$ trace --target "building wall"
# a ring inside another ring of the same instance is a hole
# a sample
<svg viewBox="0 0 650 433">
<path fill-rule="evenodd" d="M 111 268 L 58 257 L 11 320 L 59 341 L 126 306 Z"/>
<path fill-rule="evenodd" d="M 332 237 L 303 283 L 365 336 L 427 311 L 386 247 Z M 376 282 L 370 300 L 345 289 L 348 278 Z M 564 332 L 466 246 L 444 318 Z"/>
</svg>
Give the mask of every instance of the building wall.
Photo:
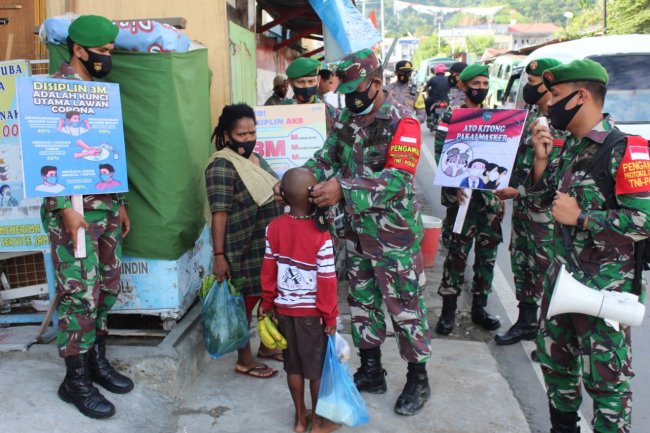
<svg viewBox="0 0 650 433">
<path fill-rule="evenodd" d="M 85 0 L 72 2 L 74 13 L 79 15 L 88 14 L 102 15 L 113 20 L 180 17 L 187 19 L 187 27 L 184 31 L 189 38 L 198 41 L 207 46 L 208 52 L 208 63 L 212 72 L 211 93 L 211 109 L 212 123 L 215 124 L 223 106 L 230 103 L 230 85 L 229 42 L 226 9 L 227 3 L 223 1 L 205 0 L 192 0 L 192 7 L 188 7 L 187 2 L 172 0 L 140 0 L 136 1 L 126 0 Z M 62 14 L 65 10 L 65 0 L 48 0 L 46 4 L 46 13 L 48 17 Z"/>
</svg>

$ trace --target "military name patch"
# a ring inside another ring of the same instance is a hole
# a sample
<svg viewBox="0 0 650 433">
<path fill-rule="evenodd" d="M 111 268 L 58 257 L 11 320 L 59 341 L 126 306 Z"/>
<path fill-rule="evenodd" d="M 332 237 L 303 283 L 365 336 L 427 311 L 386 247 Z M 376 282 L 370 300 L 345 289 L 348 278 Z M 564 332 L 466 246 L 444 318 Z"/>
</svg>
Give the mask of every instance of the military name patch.
<svg viewBox="0 0 650 433">
<path fill-rule="evenodd" d="M 628 136 L 626 150 L 616 174 L 616 195 L 643 192 L 650 192 L 650 155 L 648 149 L 648 143 L 644 138 L 637 136 Z"/>
</svg>

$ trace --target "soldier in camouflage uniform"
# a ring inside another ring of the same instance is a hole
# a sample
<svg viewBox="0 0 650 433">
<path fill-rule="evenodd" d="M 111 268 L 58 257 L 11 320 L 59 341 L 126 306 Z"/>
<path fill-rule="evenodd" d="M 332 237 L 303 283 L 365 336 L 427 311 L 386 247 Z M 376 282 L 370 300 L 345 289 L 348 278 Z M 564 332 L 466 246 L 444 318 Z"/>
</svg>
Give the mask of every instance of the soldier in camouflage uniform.
<svg viewBox="0 0 650 433">
<path fill-rule="evenodd" d="M 441 193 L 442 204 L 448 209 L 443 226 L 443 232 L 447 238 L 442 238 L 448 253 L 443 266 L 443 275 L 438 293 L 443 299 L 443 307 L 436 328 L 436 332 L 443 335 L 449 335 L 453 329 L 457 304 L 457 298 L 460 293 L 468 255 L 474 243 L 475 260 L 474 267 L 473 296 L 471 314 L 472 321 L 486 330 L 496 330 L 500 325 L 499 320 L 486 312 L 484 308 L 487 304 L 487 297 L 490 293 L 498 244 L 502 241 L 501 223 L 503 214 L 503 203 L 492 191 L 473 190 L 461 234 L 452 232 L 459 204 L 466 199 L 463 189 L 444 187 Z M 489 86 L 487 65 L 473 64 L 464 69 L 460 75 L 467 96 L 465 108 L 481 108 Z M 439 161 L 447 131 L 447 126 L 451 118 L 451 110 L 443 115 L 443 119 L 436 133 L 435 153 Z"/>
<path fill-rule="evenodd" d="M 629 327 L 621 325 L 619 330 L 607 324 L 604 319 L 577 313 L 560 314 L 547 319 L 547 312 L 554 285 L 563 264 L 577 281 L 593 289 L 629 292 L 633 290 L 634 266 L 634 242 L 645 239 L 650 235 L 650 188 L 646 186 L 631 193 L 626 175 L 629 165 L 622 162 L 632 160 L 629 149 L 617 147 L 612 151 L 609 166 L 610 174 L 616 182 L 618 209 L 608 208 L 605 195 L 588 171 L 592 158 L 614 126 L 610 118 L 602 113 L 608 78 L 607 72 L 599 63 L 586 59 L 548 69 L 543 74 L 543 83 L 553 96 L 548 104 L 550 125 L 557 129 L 571 132 L 557 160 L 549 164 L 548 155 L 552 146 L 553 137 L 543 125 L 533 123 L 534 164 L 528 194 L 551 208 L 556 234 L 553 244 L 553 259 L 545 280 L 541 312 L 542 320 L 537 340 L 537 351 L 546 383 L 553 433 L 579 432 L 577 413 L 581 403 L 581 380 L 593 400 L 594 410 L 593 426 L 596 433 L 630 433 L 631 401 L 630 379 L 634 376 L 631 366 L 631 336 Z M 647 148 L 641 147 L 641 159 L 648 158 Z"/>
<path fill-rule="evenodd" d="M 320 206 L 332 205 L 342 200 L 345 206 L 348 277 L 350 285 L 348 300 L 351 308 L 353 341 L 360 350 L 361 366 L 353 377 L 359 390 L 383 394 L 386 390 L 385 372 L 382 367 L 380 347 L 386 336 L 385 318 L 381 307 L 384 302 L 394 327 L 401 356 L 408 364 L 407 382 L 395 405 L 395 412 L 404 415 L 413 415 L 421 409 L 430 394 L 425 362 L 430 358 L 430 337 L 423 294 L 425 283 L 420 245 L 423 228 L 414 193 L 412 173 L 390 167 L 391 159 L 387 157 L 387 150 L 400 119 L 413 116 L 411 111 L 395 101 L 382 88 L 381 68 L 372 50 L 367 49 L 345 56 L 336 71 L 341 83 L 336 91 L 346 95 L 346 106 L 323 147 L 305 164 L 314 171 L 319 184 L 311 191 L 314 202 Z"/>
<path fill-rule="evenodd" d="M 107 315 L 117 299 L 120 277 L 121 240 L 128 232 L 130 225 L 123 196 L 118 194 L 83 195 L 84 216 L 73 210 L 69 196 L 51 197 L 44 199 L 41 210 L 43 224 L 49 233 L 56 278 L 56 289 L 59 296 L 57 341 L 60 356 L 64 358 L 67 370 L 66 376 L 58 391 L 60 398 L 75 405 L 82 413 L 93 418 L 105 418 L 115 414 L 115 407 L 93 386 L 92 380 L 113 393 L 128 393 L 135 386 L 130 379 L 114 370 L 105 357 L 105 340 L 107 332 Z M 71 62 L 62 64 L 54 78 L 89 80 L 103 77 L 111 71 L 111 52 L 118 29 L 112 22 L 103 17 L 88 15 L 79 17 L 70 25 L 68 42 L 71 56 Z M 87 257 L 77 259 L 74 255 L 74 246 L 79 242 L 85 242 Z M 77 240 L 77 230 L 81 227 L 85 228 L 85 237 Z"/>
<path fill-rule="evenodd" d="M 538 328 L 537 310 L 541 297 L 543 277 L 550 264 L 553 235 L 553 226 L 550 208 L 539 208 L 536 201 L 527 200 L 524 184 L 531 171 L 534 158 L 530 126 L 535 119 L 547 113 L 547 103 L 551 95 L 542 83 L 542 74 L 545 70 L 560 64 L 556 59 L 542 58 L 530 62 L 527 66 L 528 82 L 523 88 L 524 101 L 531 106 L 515 161 L 510 186 L 494 192 L 502 200 L 513 199 L 512 228 L 510 247 L 511 263 L 519 309 L 518 319 L 508 331 L 495 335 L 495 342 L 499 345 L 507 345 L 514 344 L 523 339 L 530 340 L 535 338 Z M 554 140 L 554 147 L 549 159 L 554 161 L 564 141 L 565 132 L 551 129 Z"/>
<path fill-rule="evenodd" d="M 312 58 L 300 57 L 292 62 L 287 68 L 286 72 L 289 83 L 294 93 L 293 98 L 282 101 L 280 105 L 304 104 L 315 103 L 324 103 L 326 110 L 326 125 L 328 134 L 332 132 L 338 113 L 337 109 L 330 104 L 324 101 L 318 93 L 320 78 L 318 74 L 321 67 L 321 62 Z"/>
<path fill-rule="evenodd" d="M 407 60 L 401 60 L 396 63 L 395 68 L 396 81 L 385 86 L 385 90 L 398 102 L 414 111 L 418 120 L 422 123 L 426 120 L 426 106 L 420 106 L 418 100 L 422 100 L 415 84 L 411 83 L 410 79 L 413 72 L 413 67 L 411 62 Z"/>
</svg>

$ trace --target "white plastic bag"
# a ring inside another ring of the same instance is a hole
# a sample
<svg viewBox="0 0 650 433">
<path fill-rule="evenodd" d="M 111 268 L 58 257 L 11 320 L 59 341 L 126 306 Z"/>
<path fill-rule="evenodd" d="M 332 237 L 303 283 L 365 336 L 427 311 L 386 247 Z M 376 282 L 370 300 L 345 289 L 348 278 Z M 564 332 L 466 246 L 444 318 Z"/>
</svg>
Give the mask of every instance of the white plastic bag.
<svg viewBox="0 0 650 433">
<path fill-rule="evenodd" d="M 342 362 L 347 362 L 350 357 L 350 348 L 348 343 L 337 331 L 334 336 L 334 341 L 336 354 L 338 359 Z"/>
</svg>

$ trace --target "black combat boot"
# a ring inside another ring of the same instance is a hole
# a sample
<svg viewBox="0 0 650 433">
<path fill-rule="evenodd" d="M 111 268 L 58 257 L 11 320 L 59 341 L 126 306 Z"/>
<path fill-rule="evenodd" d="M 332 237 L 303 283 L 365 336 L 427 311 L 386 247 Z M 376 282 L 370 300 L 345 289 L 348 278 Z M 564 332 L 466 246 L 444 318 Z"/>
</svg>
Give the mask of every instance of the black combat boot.
<svg viewBox="0 0 650 433">
<path fill-rule="evenodd" d="M 537 318 L 537 305 L 528 303 L 520 302 L 518 306 L 519 310 L 519 315 L 517 320 L 509 330 L 495 335 L 495 342 L 499 345 L 509 345 L 514 344 L 522 340 L 532 340 L 536 337 L 539 326 Z"/>
<path fill-rule="evenodd" d="M 428 382 L 428 378 L 426 370 L 426 364 L 408 363 L 407 377 L 407 381 L 403 390 L 396 402 L 394 410 L 397 414 L 409 416 L 417 414 L 421 409 L 429 398 L 430 394 L 430 387 Z"/>
<path fill-rule="evenodd" d="M 452 331 L 454 326 L 455 320 L 455 316 L 457 305 L 457 295 L 443 295 L 443 304 L 441 314 L 439 318 L 438 322 L 436 326 L 436 333 L 444 335 L 449 335 Z"/>
<path fill-rule="evenodd" d="M 360 349 L 361 365 L 353 376 L 355 385 L 359 391 L 365 391 L 374 394 L 381 394 L 386 392 L 387 388 L 385 377 L 386 373 L 381 364 L 381 349 L 378 347 L 370 349 Z"/>
<path fill-rule="evenodd" d="M 471 318 L 472 322 L 480 326 L 484 329 L 490 331 L 498 329 L 500 326 L 500 321 L 496 317 L 492 316 L 485 311 L 484 308 L 487 304 L 487 295 L 476 295 L 476 293 L 473 297 L 471 313 Z"/>
<path fill-rule="evenodd" d="M 578 424 L 580 419 L 577 412 L 561 412 L 550 405 L 551 430 L 550 433 L 580 433 L 580 428 Z"/>
<path fill-rule="evenodd" d="M 66 370 L 66 375 L 64 380 L 58 390 L 58 395 L 63 401 L 74 404 L 80 412 L 89 417 L 94 418 L 108 418 L 115 414 L 115 408 L 112 403 L 105 398 L 91 382 L 87 362 L 87 354 L 65 358 Z"/>
<path fill-rule="evenodd" d="M 114 393 L 123 394 L 130 392 L 134 388 L 134 384 L 131 379 L 117 372 L 109 363 L 105 356 L 105 345 L 106 335 L 98 335 L 93 346 L 88 353 L 88 361 L 91 379 L 98 384 L 107 390 Z"/>
</svg>

